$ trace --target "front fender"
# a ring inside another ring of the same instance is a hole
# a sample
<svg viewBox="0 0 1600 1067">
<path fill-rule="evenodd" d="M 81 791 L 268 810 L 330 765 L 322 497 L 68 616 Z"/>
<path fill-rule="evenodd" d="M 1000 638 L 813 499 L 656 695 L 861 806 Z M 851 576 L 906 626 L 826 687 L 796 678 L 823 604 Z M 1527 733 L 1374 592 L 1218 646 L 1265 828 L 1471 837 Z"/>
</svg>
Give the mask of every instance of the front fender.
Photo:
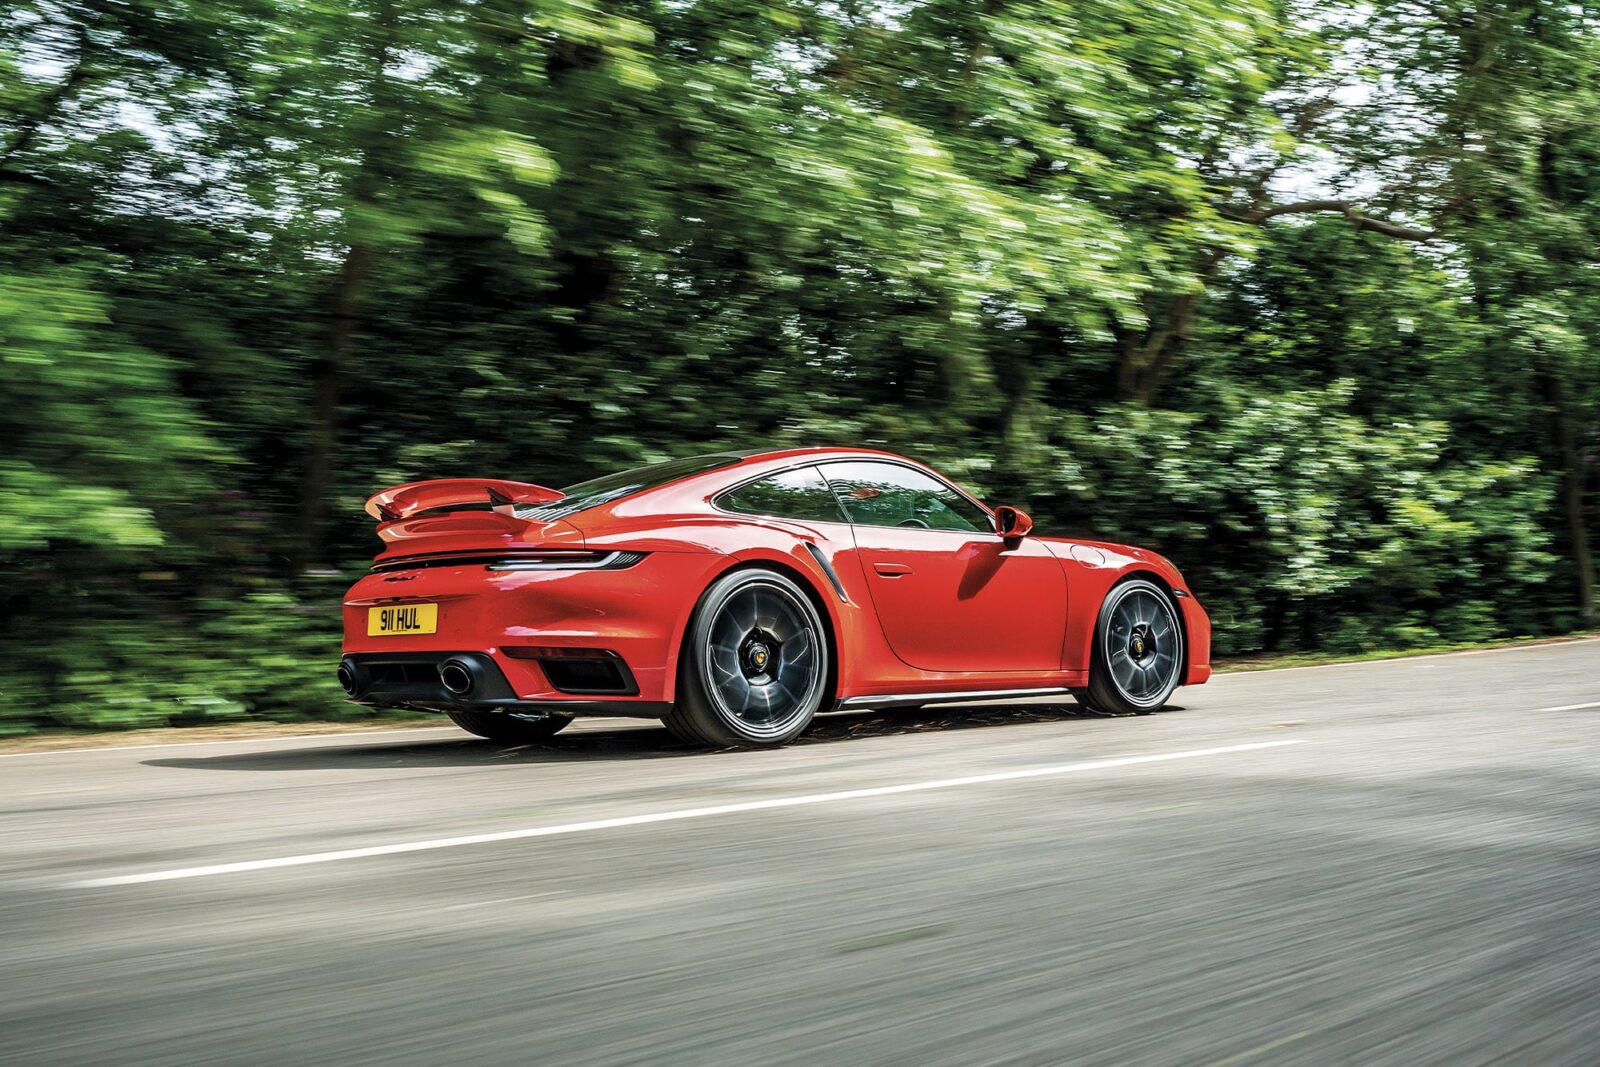
<svg viewBox="0 0 1600 1067">
<path fill-rule="evenodd" d="M 1184 631 L 1186 663 L 1183 684 L 1201 684 L 1210 678 L 1211 627 L 1209 618 L 1175 566 L 1161 556 L 1148 550 L 1100 542 L 1046 541 L 1067 570 L 1069 585 L 1069 614 L 1063 649 L 1063 663 L 1066 670 L 1087 672 L 1090 667 L 1095 626 L 1105 597 L 1117 583 L 1134 576 L 1146 577 L 1172 592 Z"/>
</svg>

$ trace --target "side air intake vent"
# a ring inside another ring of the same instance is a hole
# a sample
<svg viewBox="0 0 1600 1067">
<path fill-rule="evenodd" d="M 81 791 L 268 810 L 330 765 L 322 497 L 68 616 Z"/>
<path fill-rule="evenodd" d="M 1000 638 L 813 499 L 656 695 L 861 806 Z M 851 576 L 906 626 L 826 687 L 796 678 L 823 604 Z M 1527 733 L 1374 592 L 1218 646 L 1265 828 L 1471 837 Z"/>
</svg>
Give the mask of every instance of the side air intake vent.
<svg viewBox="0 0 1600 1067">
<path fill-rule="evenodd" d="M 507 645 L 501 649 L 510 658 L 536 661 L 553 688 L 563 693 L 582 694 L 637 695 L 637 685 L 623 658 L 610 649 L 549 646 L 521 646 Z"/>
<path fill-rule="evenodd" d="M 597 693 L 620 694 L 628 688 L 617 661 L 610 659 L 552 659 L 541 661 L 541 665 L 552 686 L 558 690 L 571 693 Z"/>
</svg>

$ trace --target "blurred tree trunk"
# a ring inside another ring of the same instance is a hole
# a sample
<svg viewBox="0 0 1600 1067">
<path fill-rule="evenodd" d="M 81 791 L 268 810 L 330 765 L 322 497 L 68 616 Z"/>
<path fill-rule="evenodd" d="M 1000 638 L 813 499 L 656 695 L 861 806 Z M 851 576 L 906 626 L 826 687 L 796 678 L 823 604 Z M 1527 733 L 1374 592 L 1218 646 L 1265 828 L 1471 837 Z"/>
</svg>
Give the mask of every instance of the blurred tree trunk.
<svg viewBox="0 0 1600 1067">
<path fill-rule="evenodd" d="M 355 336 L 361 322 L 361 300 L 372 262 L 372 250 L 365 242 L 355 241 L 347 249 L 329 299 L 329 320 L 324 350 L 313 371 L 311 420 L 300 493 L 300 508 L 292 565 L 296 573 L 319 561 L 324 547 L 322 532 L 337 459 L 341 400 L 354 357 Z"/>
<path fill-rule="evenodd" d="M 1547 367 L 1541 367 L 1538 374 L 1548 413 L 1550 431 L 1561 470 L 1560 497 L 1570 555 L 1577 581 L 1577 599 L 1584 628 L 1593 628 L 1598 624 L 1595 597 L 1595 572 L 1590 547 L 1585 511 L 1585 471 L 1582 453 L 1576 442 L 1571 419 L 1567 410 L 1560 377 Z"/>
<path fill-rule="evenodd" d="M 312 368 L 312 401 L 294 541 L 289 557 L 292 570 L 297 573 L 320 561 L 325 549 L 324 528 L 339 452 L 340 420 L 343 393 L 358 361 L 358 336 L 363 320 L 362 306 L 375 254 L 362 216 L 377 203 L 385 173 L 384 158 L 389 131 L 398 124 L 386 71 L 393 56 L 396 16 L 391 0 L 380 0 L 374 6 L 371 32 L 368 98 L 371 102 L 370 125 L 362 137 L 359 162 L 351 183 L 345 214 L 348 235 L 345 253 L 326 300 L 327 322 L 321 355 Z"/>
<path fill-rule="evenodd" d="M 1118 402 L 1131 402 L 1147 407 L 1153 405 L 1166 375 L 1179 359 L 1192 336 L 1199 293 L 1183 293 L 1164 299 L 1164 308 L 1152 315 L 1150 325 L 1143 331 L 1119 330 L 1115 395 Z"/>
<path fill-rule="evenodd" d="M 1149 322 L 1143 331 L 1135 331 L 1113 327 L 1118 345 L 1115 396 L 1119 402 L 1131 402 L 1147 407 L 1153 405 L 1168 374 L 1180 360 L 1193 335 L 1197 316 L 1206 288 L 1229 253 L 1228 249 L 1213 247 L 1204 250 L 1195 266 L 1194 289 L 1180 293 L 1154 294 L 1146 303 Z"/>
</svg>

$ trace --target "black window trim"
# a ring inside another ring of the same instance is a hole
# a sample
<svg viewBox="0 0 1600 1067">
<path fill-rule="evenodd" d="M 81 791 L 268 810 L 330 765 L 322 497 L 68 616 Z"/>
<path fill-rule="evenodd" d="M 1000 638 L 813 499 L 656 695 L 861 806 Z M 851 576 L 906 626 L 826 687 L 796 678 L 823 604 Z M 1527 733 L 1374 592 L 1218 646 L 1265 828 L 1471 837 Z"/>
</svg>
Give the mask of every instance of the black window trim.
<svg viewBox="0 0 1600 1067">
<path fill-rule="evenodd" d="M 754 518 L 766 518 L 776 521 L 800 523 L 818 523 L 826 525 L 854 525 L 848 521 L 848 513 L 839 502 L 831 484 L 818 469 L 818 473 L 840 511 L 841 518 L 837 520 L 803 519 L 759 512 L 738 511 L 722 505 L 723 498 L 762 480 L 810 467 L 815 469 L 820 465 L 814 460 L 807 460 L 757 474 L 719 490 L 711 496 L 709 503 L 713 510 L 723 514 L 747 519 Z"/>
<path fill-rule="evenodd" d="M 733 452 L 715 452 L 695 456 L 673 457 L 677 459 L 709 458 L 725 456 L 732 457 L 728 462 L 683 474 L 655 484 L 639 487 L 617 495 L 595 500 L 576 509 L 559 514 L 547 520 L 539 513 L 545 509 L 554 509 L 568 498 L 564 495 L 561 499 L 542 504 L 520 505 L 514 509 L 515 517 L 540 521 L 563 521 L 589 510 L 626 500 L 730 467 L 736 466 L 749 458 L 748 454 Z M 628 468 L 584 481 L 593 481 L 614 475 L 618 476 L 645 468 Z M 585 483 L 580 482 L 559 490 L 564 493 L 568 489 Z M 646 464 L 645 467 L 671 462 L 671 458 L 654 464 Z"/>
<path fill-rule="evenodd" d="M 882 529 L 918 529 L 933 533 L 958 534 L 963 536 L 984 535 L 1000 538 L 1000 534 L 993 528 L 994 512 L 991 508 L 932 469 L 905 460 L 873 455 L 835 456 L 820 460 L 813 458 L 755 475 L 717 492 L 710 500 L 711 507 L 720 513 L 747 518 L 756 517 L 788 522 L 816 522 L 828 525 L 843 525 Z M 849 513 L 822 468 L 843 463 L 877 463 L 900 467 L 928 476 L 978 507 L 990 520 L 990 528 L 986 530 L 968 531 L 921 527 L 888 527 L 865 523 L 857 523 L 849 519 Z M 761 479 L 796 470 L 805 467 L 816 467 L 833 495 L 844 517 L 843 521 L 809 520 L 736 511 L 720 506 L 722 497 Z"/>
</svg>

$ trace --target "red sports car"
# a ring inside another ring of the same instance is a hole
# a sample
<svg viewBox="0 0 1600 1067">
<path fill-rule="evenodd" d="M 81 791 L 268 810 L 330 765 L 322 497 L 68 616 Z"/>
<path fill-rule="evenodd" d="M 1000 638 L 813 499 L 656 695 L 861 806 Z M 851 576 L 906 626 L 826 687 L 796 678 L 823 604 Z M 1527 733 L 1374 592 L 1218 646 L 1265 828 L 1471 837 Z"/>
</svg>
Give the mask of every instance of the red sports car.
<svg viewBox="0 0 1600 1067">
<path fill-rule="evenodd" d="M 344 653 L 338 679 L 356 703 L 438 710 L 472 733 L 502 741 L 544 740 L 579 715 L 658 717 L 679 737 L 704 746 L 778 745 L 799 735 L 818 711 L 916 705 L 981 698 L 1071 694 L 1091 712 L 1141 715 L 1163 707 L 1178 686 L 1208 680 L 1211 624 L 1174 565 L 1155 553 L 1123 545 L 1033 536 L 1030 517 L 1016 507 L 989 508 L 933 471 L 901 456 L 861 449 L 807 448 L 681 458 L 557 489 L 494 479 L 427 480 L 384 490 L 366 503 L 385 548 L 344 600 Z"/>
</svg>

